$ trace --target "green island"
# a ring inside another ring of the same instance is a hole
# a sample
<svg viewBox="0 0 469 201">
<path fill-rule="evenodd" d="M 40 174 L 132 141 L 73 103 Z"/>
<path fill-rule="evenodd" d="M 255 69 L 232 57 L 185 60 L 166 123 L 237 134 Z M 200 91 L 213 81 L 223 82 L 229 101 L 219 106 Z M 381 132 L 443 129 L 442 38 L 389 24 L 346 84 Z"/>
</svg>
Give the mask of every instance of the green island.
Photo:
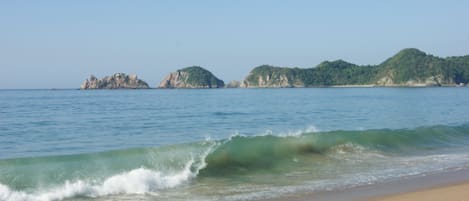
<svg viewBox="0 0 469 201">
<path fill-rule="evenodd" d="M 414 48 L 409 48 L 402 50 L 392 57 L 377 65 L 357 65 L 341 60 L 325 61 L 312 68 L 301 68 L 277 67 L 269 65 L 263 65 L 253 68 L 242 82 L 232 81 L 227 84 L 209 71 L 199 66 L 186 67 L 170 73 L 155 87 L 160 88 L 281 88 L 304 87 L 413 87 L 440 86 L 467 86 L 469 81 L 469 55 L 463 56 L 456 56 L 443 58 L 431 55 Z M 108 76 L 101 79 L 92 76 L 82 84 L 81 89 L 140 89 L 149 88 L 145 81 L 138 79 L 136 75 L 127 76 L 121 72 L 112 76 Z"/>
<path fill-rule="evenodd" d="M 253 69 L 241 84 L 242 87 L 254 88 L 295 87 L 361 86 L 406 86 L 410 87 L 429 86 L 458 86 L 466 85 L 469 80 L 469 56 L 453 57 L 442 58 L 431 55 L 414 48 L 409 48 L 402 50 L 392 57 L 378 65 L 357 65 L 341 60 L 321 62 L 318 66 L 311 68 L 298 68 L 276 67 L 268 65 L 263 65 Z"/>
<path fill-rule="evenodd" d="M 159 84 L 158 88 L 224 88 L 224 82 L 216 77 L 209 71 L 199 66 L 190 66 L 192 67 L 187 67 L 176 71 L 171 73 L 164 78 Z"/>
</svg>

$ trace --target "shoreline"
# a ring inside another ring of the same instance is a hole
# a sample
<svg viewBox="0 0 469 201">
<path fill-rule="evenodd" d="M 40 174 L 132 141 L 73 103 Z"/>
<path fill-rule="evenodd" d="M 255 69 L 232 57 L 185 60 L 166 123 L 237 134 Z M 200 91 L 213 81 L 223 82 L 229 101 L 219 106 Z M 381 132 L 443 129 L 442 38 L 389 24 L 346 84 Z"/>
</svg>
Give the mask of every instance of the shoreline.
<svg viewBox="0 0 469 201">
<path fill-rule="evenodd" d="M 408 201 L 417 200 L 428 201 L 433 200 L 437 201 L 442 200 L 465 200 L 469 199 L 469 181 L 467 182 L 454 184 L 443 186 L 426 189 L 417 191 L 388 196 L 380 197 L 368 200 L 366 201 Z"/>
<path fill-rule="evenodd" d="M 469 168 L 464 169 L 450 170 L 447 172 L 443 172 L 411 176 L 372 184 L 359 186 L 343 189 L 327 191 L 311 192 L 307 192 L 295 194 L 291 194 L 276 198 L 268 199 L 264 199 L 261 201 L 281 201 L 285 200 L 292 201 L 388 201 L 395 200 L 399 201 L 410 200 L 430 200 L 428 198 L 436 198 L 431 200 L 442 200 L 437 198 L 446 198 L 444 200 L 462 200 L 458 198 L 469 198 Z"/>
<path fill-rule="evenodd" d="M 91 89 L 69 88 L 6 88 L 0 89 L 0 91 L 36 91 L 34 90 L 41 91 L 62 91 L 66 90 L 87 91 L 104 91 L 137 90 L 186 90 L 184 89 L 191 90 L 205 90 L 228 89 L 311 89 L 334 88 L 392 88 L 469 88 L 469 85 L 463 86 L 446 85 L 440 86 L 412 86 L 398 85 L 392 86 L 370 85 L 332 85 L 330 86 L 322 86 L 300 87 L 234 87 L 212 88 L 152 88 L 154 87 L 146 88 L 109 88 Z"/>
</svg>

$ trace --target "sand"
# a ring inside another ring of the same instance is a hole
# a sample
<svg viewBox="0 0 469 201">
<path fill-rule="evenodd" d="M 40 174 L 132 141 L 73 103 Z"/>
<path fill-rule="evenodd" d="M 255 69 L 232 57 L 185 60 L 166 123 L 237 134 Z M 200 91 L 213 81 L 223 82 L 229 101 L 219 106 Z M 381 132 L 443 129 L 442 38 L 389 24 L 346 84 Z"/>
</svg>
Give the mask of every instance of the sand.
<svg viewBox="0 0 469 201">
<path fill-rule="evenodd" d="M 399 194 L 395 195 L 387 196 L 371 199 L 368 201 L 469 201 L 469 182 L 460 184 L 456 184 L 445 186 L 421 190 L 413 192 Z"/>
<path fill-rule="evenodd" d="M 401 178 L 391 181 L 355 187 L 346 189 L 320 192 L 295 193 L 276 198 L 262 200 L 265 201 L 434 201 L 469 201 L 469 167 L 463 169 L 426 175 L 418 175 L 410 177 Z"/>
</svg>

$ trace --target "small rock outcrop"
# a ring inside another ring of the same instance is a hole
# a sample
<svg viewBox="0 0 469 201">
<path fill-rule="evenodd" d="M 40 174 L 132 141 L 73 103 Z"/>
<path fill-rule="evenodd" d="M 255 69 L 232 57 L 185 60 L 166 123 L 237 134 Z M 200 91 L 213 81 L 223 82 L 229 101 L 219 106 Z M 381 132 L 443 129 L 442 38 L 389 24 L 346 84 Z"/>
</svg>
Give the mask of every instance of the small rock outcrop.
<svg viewBox="0 0 469 201">
<path fill-rule="evenodd" d="M 228 84 L 227 83 L 225 87 L 228 88 L 239 88 L 241 84 L 239 81 L 234 80 L 230 81 Z"/>
<path fill-rule="evenodd" d="M 91 89 L 147 89 L 150 87 L 149 86 L 145 81 L 138 79 L 137 75 L 133 74 L 134 75 L 127 75 L 123 73 L 116 73 L 116 74 L 99 79 L 92 75 L 87 79 L 84 82 L 80 87 L 80 89 L 84 90 Z"/>
<path fill-rule="evenodd" d="M 209 71 L 201 67 L 197 66 L 193 66 L 178 70 L 169 74 L 162 80 L 158 86 L 158 88 L 224 88 L 224 82 L 216 77 Z"/>
</svg>

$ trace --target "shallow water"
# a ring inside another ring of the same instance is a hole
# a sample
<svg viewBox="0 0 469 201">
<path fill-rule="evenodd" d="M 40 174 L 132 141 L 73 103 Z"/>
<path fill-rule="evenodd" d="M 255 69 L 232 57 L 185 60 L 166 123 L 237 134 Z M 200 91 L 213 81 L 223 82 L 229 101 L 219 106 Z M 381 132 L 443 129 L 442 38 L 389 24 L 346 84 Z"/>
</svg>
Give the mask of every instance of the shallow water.
<svg viewBox="0 0 469 201">
<path fill-rule="evenodd" d="M 469 95 L 468 88 L 317 88 L 313 89 L 227 89 L 205 90 L 104 90 L 90 91 L 68 90 L 0 90 L 0 200 L 246 200 L 270 198 L 287 193 L 328 190 L 366 184 L 404 176 L 466 168 L 469 163 Z"/>
</svg>

